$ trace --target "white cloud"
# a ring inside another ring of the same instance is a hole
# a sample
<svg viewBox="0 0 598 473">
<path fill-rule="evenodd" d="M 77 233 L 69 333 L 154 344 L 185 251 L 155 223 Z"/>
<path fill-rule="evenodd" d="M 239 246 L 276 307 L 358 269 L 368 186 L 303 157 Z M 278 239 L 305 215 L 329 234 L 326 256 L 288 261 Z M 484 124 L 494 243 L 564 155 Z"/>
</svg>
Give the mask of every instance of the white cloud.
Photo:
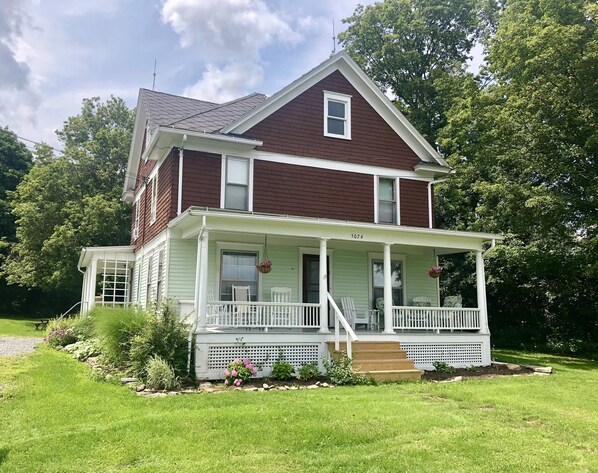
<svg viewBox="0 0 598 473">
<path fill-rule="evenodd" d="M 181 45 L 186 47 L 196 43 L 201 47 L 202 55 L 211 62 L 250 57 L 255 58 L 261 49 L 275 41 L 292 44 L 298 43 L 302 38 L 280 14 L 273 11 L 261 0 L 165 0 L 161 13 L 164 23 L 169 24 L 180 37 Z"/>
<path fill-rule="evenodd" d="M 188 87 L 184 90 L 183 95 L 209 101 L 220 103 L 225 102 L 240 97 L 244 95 L 262 82 L 264 72 L 262 66 L 254 62 L 250 61 L 248 62 L 238 62 L 227 64 L 222 67 L 212 64 L 208 64 L 204 73 L 199 81 L 193 85 Z"/>
</svg>

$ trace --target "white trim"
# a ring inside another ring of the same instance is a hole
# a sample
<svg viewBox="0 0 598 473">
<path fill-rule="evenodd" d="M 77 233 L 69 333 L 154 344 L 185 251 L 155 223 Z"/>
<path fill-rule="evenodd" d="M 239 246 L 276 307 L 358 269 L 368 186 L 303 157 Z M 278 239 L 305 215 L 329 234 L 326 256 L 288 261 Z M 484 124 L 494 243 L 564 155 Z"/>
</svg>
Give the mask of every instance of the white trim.
<svg viewBox="0 0 598 473">
<path fill-rule="evenodd" d="M 396 177 L 398 178 L 395 178 L 395 190 L 396 212 L 396 217 L 397 225 L 401 225 L 401 209 L 400 188 L 400 178 Z"/>
<path fill-rule="evenodd" d="M 377 224 L 379 223 L 378 200 L 378 195 L 379 189 L 378 191 L 379 183 L 379 177 L 376 173 L 373 177 L 374 179 L 374 223 Z"/>
<path fill-rule="evenodd" d="M 324 91 L 324 117 L 323 115 L 324 123 L 324 136 L 328 137 L 351 140 L 351 96 L 334 92 Z M 330 101 L 344 104 L 345 115 L 344 119 L 332 116 L 329 116 L 328 110 Z M 328 131 L 328 118 L 331 118 L 344 121 L 344 134 L 340 135 Z"/>
<path fill-rule="evenodd" d="M 132 235 L 133 240 L 136 241 L 139 235 L 140 225 L 140 202 L 138 199 L 133 205 L 135 206 L 134 217 L 134 226 L 133 230 Z"/>
<path fill-rule="evenodd" d="M 258 256 L 258 263 L 261 262 L 264 251 L 264 245 L 258 244 L 241 243 L 220 241 L 216 241 L 216 250 L 215 273 L 216 277 L 215 286 L 217 293 L 217 298 L 220 299 L 221 289 L 221 255 L 222 251 L 236 251 L 257 252 Z M 256 269 L 257 276 L 256 301 L 262 301 L 262 274 Z"/>
<path fill-rule="evenodd" d="M 401 225 L 400 198 L 400 178 L 398 177 L 383 175 L 376 175 L 374 183 L 374 204 L 375 208 L 374 217 L 374 223 L 384 225 Z M 385 222 L 381 223 L 379 220 L 379 205 L 380 201 L 379 196 L 379 180 L 382 179 L 394 180 L 395 216 L 396 223 Z"/>
<path fill-rule="evenodd" d="M 157 214 L 158 188 L 158 172 L 154 176 L 150 181 L 151 185 L 152 185 L 151 189 L 150 210 L 150 221 L 149 226 L 156 222 Z"/>
</svg>

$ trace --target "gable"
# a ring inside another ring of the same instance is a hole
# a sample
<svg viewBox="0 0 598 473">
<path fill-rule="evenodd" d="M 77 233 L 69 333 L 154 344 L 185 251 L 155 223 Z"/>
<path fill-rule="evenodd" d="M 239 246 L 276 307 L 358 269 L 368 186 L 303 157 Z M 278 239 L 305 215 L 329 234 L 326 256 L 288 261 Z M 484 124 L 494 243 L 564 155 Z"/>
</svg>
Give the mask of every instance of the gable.
<svg viewBox="0 0 598 473">
<path fill-rule="evenodd" d="M 320 158 L 367 165 L 374 165 L 403 170 L 413 170 L 413 166 L 421 162 L 420 158 L 415 153 L 344 76 L 340 71 L 336 70 L 246 131 L 245 135 L 264 141 L 259 150 L 302 156 Z M 324 91 L 343 94 L 351 96 L 351 139 L 347 140 L 324 136 Z"/>
</svg>

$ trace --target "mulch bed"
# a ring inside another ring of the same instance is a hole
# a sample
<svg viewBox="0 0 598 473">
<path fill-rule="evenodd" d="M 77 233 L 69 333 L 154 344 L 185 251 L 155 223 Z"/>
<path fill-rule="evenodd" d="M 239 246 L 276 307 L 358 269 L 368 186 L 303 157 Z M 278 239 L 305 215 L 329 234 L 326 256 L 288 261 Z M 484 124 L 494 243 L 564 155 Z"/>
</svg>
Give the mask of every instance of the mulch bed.
<svg viewBox="0 0 598 473">
<path fill-rule="evenodd" d="M 452 373 L 442 373 L 435 371 L 425 371 L 422 376 L 422 380 L 433 381 L 444 381 L 458 377 L 467 378 L 490 378 L 500 376 L 525 375 L 529 375 L 535 373 L 534 369 L 519 365 L 503 364 L 494 364 L 494 363 L 486 367 L 473 367 L 469 369 L 463 368 L 458 368 Z"/>
</svg>

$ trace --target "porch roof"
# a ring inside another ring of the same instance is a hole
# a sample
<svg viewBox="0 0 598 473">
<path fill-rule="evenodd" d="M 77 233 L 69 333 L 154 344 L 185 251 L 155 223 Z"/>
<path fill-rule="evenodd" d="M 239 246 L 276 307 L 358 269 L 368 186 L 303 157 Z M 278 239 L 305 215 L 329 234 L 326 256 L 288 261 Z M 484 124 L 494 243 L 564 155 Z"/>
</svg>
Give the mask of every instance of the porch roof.
<svg viewBox="0 0 598 473">
<path fill-rule="evenodd" d="M 169 223 L 168 227 L 173 230 L 180 231 L 180 237 L 184 239 L 192 238 L 198 235 L 202 228 L 223 232 L 286 236 L 360 242 L 397 244 L 432 248 L 436 248 L 436 254 L 445 254 L 483 249 L 483 244 L 490 241 L 503 240 L 503 236 L 495 234 L 400 226 L 384 225 L 369 223 L 318 218 L 287 216 L 195 207 L 191 207 Z"/>
<path fill-rule="evenodd" d="M 86 268 L 90 263 L 92 259 L 103 260 L 134 261 L 135 259 L 134 250 L 135 252 L 135 246 L 128 245 L 126 246 L 90 247 L 86 247 L 81 249 L 80 257 L 78 263 L 78 268 Z"/>
</svg>

